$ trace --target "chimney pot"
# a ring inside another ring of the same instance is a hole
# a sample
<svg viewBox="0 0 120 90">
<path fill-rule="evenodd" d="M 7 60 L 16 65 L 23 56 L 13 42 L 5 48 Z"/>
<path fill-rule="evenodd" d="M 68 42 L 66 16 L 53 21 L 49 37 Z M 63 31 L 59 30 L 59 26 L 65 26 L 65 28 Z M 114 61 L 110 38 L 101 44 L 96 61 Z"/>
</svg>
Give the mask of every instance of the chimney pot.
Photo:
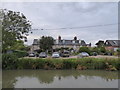
<svg viewBox="0 0 120 90">
<path fill-rule="evenodd" d="M 77 40 L 77 37 L 75 35 L 74 40 Z"/>
</svg>

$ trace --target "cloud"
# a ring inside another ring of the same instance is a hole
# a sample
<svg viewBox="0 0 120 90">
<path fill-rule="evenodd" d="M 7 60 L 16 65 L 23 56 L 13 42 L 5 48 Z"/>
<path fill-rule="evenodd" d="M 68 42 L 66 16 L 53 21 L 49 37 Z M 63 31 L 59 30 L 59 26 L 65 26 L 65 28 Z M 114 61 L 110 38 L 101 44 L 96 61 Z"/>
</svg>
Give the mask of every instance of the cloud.
<svg viewBox="0 0 120 90">
<path fill-rule="evenodd" d="M 5 8 L 16 11 L 20 11 L 20 12 L 24 13 L 27 18 L 32 21 L 32 26 L 33 28 L 48 29 L 57 29 L 55 30 L 42 30 L 44 31 L 39 30 L 33 31 L 33 35 L 30 35 L 28 38 L 28 43 L 26 44 L 31 44 L 34 38 L 37 38 L 43 35 L 50 36 L 54 36 L 52 37 L 56 38 L 60 35 L 63 37 L 61 38 L 69 39 L 73 39 L 74 35 L 78 37 L 78 39 L 82 39 L 86 41 L 87 43 L 92 42 L 93 45 L 100 39 L 104 40 L 109 39 L 117 39 L 118 37 L 118 30 L 117 25 L 106 26 L 102 27 L 87 28 L 69 29 L 65 29 L 61 30 L 56 28 L 73 27 L 78 27 L 94 25 L 105 24 L 117 23 L 118 21 L 118 3 L 102 2 L 78 2 L 58 2 L 44 2 L 27 2 L 21 3 L 23 2 L 16 3 L 12 3 L 12 2 L 10 3 L 3 3 L 1 8 Z"/>
</svg>

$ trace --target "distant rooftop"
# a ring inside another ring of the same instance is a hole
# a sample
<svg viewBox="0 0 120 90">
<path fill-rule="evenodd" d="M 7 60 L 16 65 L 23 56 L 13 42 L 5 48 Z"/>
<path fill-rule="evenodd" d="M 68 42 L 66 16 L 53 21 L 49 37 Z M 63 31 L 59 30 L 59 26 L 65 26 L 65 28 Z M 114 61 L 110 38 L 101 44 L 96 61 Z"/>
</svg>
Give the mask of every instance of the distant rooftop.
<svg viewBox="0 0 120 90">
<path fill-rule="evenodd" d="M 120 40 L 106 40 L 105 45 L 108 46 L 116 46 L 116 47 L 120 46 Z"/>
<path fill-rule="evenodd" d="M 79 45 L 86 46 L 86 44 L 84 40 L 67 40 L 63 39 L 61 40 L 57 40 L 59 41 L 55 40 L 54 43 L 57 45 Z"/>
</svg>

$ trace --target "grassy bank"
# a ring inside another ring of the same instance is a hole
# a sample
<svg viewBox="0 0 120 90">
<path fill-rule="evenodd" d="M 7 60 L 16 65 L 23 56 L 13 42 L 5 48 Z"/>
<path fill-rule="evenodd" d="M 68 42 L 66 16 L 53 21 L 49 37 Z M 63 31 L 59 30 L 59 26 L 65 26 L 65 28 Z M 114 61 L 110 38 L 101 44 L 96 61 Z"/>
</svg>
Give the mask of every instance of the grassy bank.
<svg viewBox="0 0 120 90">
<path fill-rule="evenodd" d="M 17 59 L 19 58 L 14 58 L 14 57 L 13 55 L 10 59 L 9 57 L 10 56 L 6 57 L 5 56 L 5 60 L 3 60 L 3 66 L 2 64 L 3 69 L 48 69 L 46 70 L 51 69 L 72 69 L 83 70 L 87 69 L 92 70 L 96 69 L 109 70 L 113 71 L 116 70 L 120 70 L 120 60 L 116 58 L 112 59 L 114 58 L 109 59 L 111 58 L 107 59 L 109 58 L 99 58 L 101 59 L 95 58 L 89 58 L 73 59 L 51 59 L 53 58 L 49 59 L 43 59 L 39 58 L 35 59 L 29 58 L 23 58 Z"/>
</svg>

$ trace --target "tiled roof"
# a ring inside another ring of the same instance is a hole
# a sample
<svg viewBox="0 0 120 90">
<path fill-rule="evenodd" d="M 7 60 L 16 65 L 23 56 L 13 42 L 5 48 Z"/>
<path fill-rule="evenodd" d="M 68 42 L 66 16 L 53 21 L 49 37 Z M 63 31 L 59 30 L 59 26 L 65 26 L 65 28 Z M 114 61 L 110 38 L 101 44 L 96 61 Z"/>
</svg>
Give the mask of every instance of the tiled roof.
<svg viewBox="0 0 120 90">
<path fill-rule="evenodd" d="M 106 40 L 105 45 L 108 46 L 120 46 L 120 40 Z"/>
<path fill-rule="evenodd" d="M 86 44 L 84 40 L 78 41 L 80 40 L 60 40 L 57 44 L 57 40 L 55 40 L 55 44 L 62 45 L 77 45 L 86 46 Z"/>
<path fill-rule="evenodd" d="M 54 40 L 54 44 L 63 45 L 76 45 L 87 46 L 87 45 L 84 40 L 78 41 L 80 40 L 65 40 L 64 39 L 60 40 L 57 44 L 57 40 Z M 39 44 L 39 40 L 38 39 L 34 39 L 33 44 L 34 45 L 38 45 Z"/>
</svg>

